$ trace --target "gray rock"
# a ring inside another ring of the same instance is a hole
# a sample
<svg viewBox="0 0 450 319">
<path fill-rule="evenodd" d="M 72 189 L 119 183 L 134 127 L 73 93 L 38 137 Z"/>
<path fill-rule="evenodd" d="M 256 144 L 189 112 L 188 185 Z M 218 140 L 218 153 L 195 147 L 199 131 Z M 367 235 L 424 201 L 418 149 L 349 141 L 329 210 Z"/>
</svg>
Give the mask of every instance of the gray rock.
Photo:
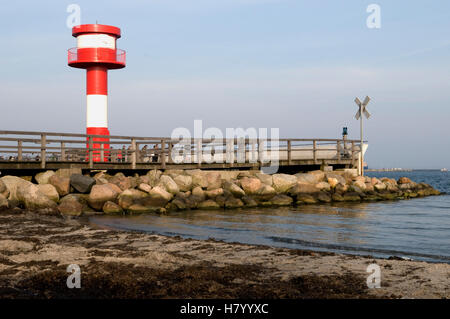
<svg viewBox="0 0 450 319">
<path fill-rule="evenodd" d="M 92 186 L 96 184 L 96 180 L 94 178 L 87 176 L 79 174 L 73 174 L 70 178 L 70 183 L 73 188 L 80 193 L 82 193 L 86 194 L 90 192 L 92 188 Z"/>
</svg>

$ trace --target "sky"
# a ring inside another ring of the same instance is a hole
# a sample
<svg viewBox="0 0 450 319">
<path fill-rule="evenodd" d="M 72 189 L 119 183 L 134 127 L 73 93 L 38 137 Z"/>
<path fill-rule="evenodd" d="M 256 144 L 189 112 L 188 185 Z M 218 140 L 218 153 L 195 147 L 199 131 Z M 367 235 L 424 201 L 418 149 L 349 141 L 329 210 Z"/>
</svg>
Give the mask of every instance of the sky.
<svg viewBox="0 0 450 319">
<path fill-rule="evenodd" d="M 81 9 L 81 24 L 96 23 L 121 27 L 122 35 L 116 45 L 127 52 L 127 68 L 109 71 L 108 86 L 109 129 L 112 135 L 169 136 L 175 128 L 184 127 L 193 130 L 194 120 L 202 120 L 204 129 L 210 127 L 225 128 L 279 128 L 280 136 L 287 138 L 341 138 L 342 127 L 348 127 L 350 139 L 359 139 L 359 122 L 354 117 L 357 107 L 353 99 L 368 96 L 372 99 L 367 108 L 373 116 L 364 122 L 364 138 L 370 142 L 365 159 L 370 167 L 437 168 L 450 167 L 450 2 L 443 0 L 426 1 L 296 0 L 209 0 L 47 1 L 31 1 L 2 2 L 0 6 L 0 129 L 5 130 L 40 131 L 85 133 L 86 120 L 85 71 L 67 66 L 67 50 L 77 44 L 66 24 L 68 4 L 78 4 Z M 371 14 L 365 10 L 372 4 L 379 4 L 381 28 L 367 28 L 366 20 Z"/>
</svg>

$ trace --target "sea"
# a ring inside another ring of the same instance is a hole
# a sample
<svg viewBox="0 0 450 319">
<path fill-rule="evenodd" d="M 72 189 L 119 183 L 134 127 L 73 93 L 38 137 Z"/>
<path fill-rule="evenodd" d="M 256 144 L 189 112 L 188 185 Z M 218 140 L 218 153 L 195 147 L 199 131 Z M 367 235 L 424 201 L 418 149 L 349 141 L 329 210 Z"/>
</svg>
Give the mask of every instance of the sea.
<svg viewBox="0 0 450 319">
<path fill-rule="evenodd" d="M 172 212 L 166 215 L 150 214 L 130 216 L 92 216 L 90 222 L 100 227 L 197 239 L 211 239 L 258 245 L 331 252 L 387 258 L 391 257 L 432 262 L 450 263 L 450 172 L 442 172 L 438 170 L 416 170 L 408 172 L 367 172 L 366 176 L 396 178 L 406 176 L 416 182 L 424 182 L 445 193 L 444 195 L 404 200 L 364 203 L 338 203 L 279 208 L 263 208 L 213 211 L 199 210 Z"/>
</svg>

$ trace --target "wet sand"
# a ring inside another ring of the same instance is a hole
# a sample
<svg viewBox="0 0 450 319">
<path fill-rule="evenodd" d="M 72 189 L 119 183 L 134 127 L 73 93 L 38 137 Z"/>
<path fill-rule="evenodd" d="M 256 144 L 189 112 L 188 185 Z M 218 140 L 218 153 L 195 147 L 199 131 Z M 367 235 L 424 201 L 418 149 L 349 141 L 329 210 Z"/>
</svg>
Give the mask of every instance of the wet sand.
<svg viewBox="0 0 450 319">
<path fill-rule="evenodd" d="M 0 298 L 270 298 L 450 298 L 450 268 L 449 264 L 366 257 L 230 243 L 211 240 L 204 241 L 130 232 L 102 229 L 87 224 L 82 220 L 66 220 L 59 217 L 37 215 L 33 213 L 16 209 L 0 213 Z M 81 269 L 81 289 L 69 289 L 66 285 L 68 274 L 65 270 L 69 264 L 78 264 Z M 377 263 L 381 269 L 381 288 L 368 289 L 366 282 L 368 264 Z"/>
</svg>

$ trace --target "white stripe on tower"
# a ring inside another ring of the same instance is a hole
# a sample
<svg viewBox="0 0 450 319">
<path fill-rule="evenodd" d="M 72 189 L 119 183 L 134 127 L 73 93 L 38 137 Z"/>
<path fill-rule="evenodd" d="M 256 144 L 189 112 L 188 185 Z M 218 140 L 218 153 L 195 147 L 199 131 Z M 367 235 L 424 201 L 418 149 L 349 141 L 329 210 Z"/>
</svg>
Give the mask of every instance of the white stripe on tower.
<svg viewBox="0 0 450 319">
<path fill-rule="evenodd" d="M 87 119 L 86 117 L 87 128 L 95 128 L 93 127 L 102 128 L 108 128 L 107 111 L 107 95 L 93 94 L 88 94 L 87 97 Z"/>
<path fill-rule="evenodd" d="M 108 126 L 107 111 L 107 70 L 105 67 L 96 66 L 87 69 L 87 130 L 91 132 L 87 134 L 97 134 L 93 132 L 100 132 L 106 130 Z M 103 134 L 97 133 L 101 136 Z"/>
</svg>

